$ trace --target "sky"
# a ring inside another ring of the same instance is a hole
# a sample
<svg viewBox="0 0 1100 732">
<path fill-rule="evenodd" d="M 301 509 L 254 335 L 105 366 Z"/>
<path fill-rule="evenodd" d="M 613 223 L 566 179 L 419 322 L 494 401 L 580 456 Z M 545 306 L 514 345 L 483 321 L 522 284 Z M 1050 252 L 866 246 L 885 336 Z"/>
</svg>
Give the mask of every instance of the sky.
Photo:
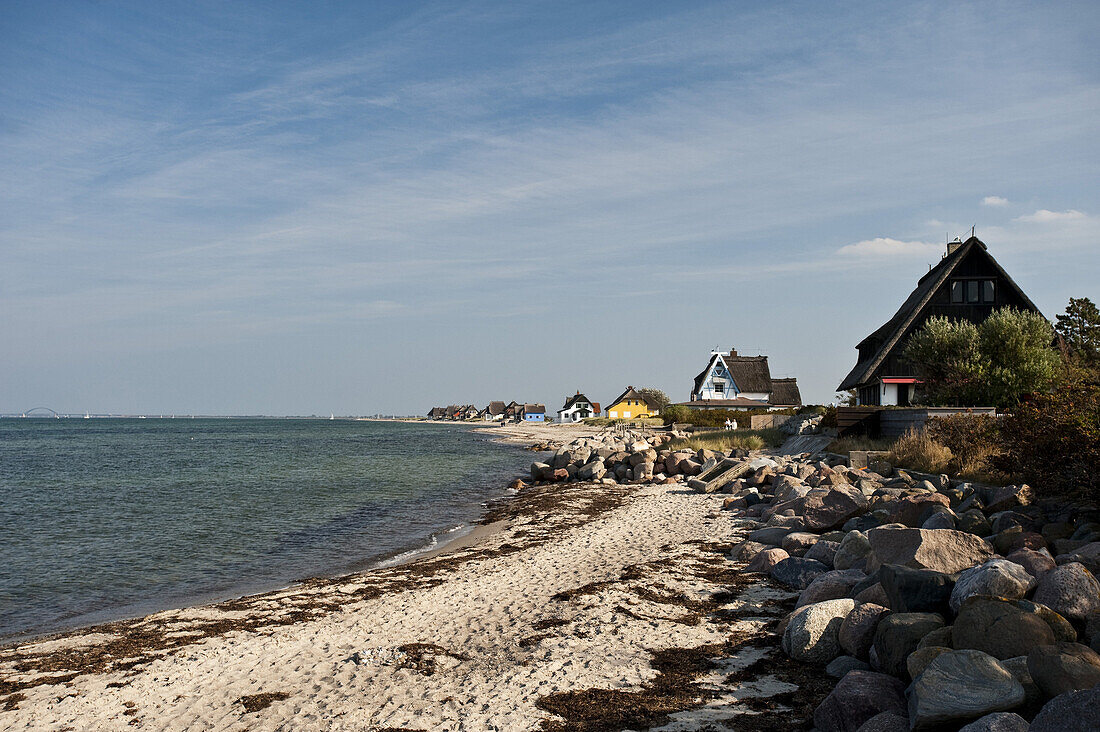
<svg viewBox="0 0 1100 732">
<path fill-rule="evenodd" d="M 805 403 L 828 403 L 856 358 L 855 344 L 889 318 L 953 237 L 975 233 L 1049 319 L 1063 311 L 1070 296 L 1100 300 L 1100 6 L 1093 2 L 467 2 L 143 2 L 2 3 L 0 18 L 0 414 L 42 406 L 73 413 L 330 414 L 425 413 L 431 406 L 516 399 L 558 407 L 577 390 L 606 403 L 629 385 L 656 387 L 683 401 L 714 348 L 769 355 L 773 376 L 797 376 Z"/>
</svg>

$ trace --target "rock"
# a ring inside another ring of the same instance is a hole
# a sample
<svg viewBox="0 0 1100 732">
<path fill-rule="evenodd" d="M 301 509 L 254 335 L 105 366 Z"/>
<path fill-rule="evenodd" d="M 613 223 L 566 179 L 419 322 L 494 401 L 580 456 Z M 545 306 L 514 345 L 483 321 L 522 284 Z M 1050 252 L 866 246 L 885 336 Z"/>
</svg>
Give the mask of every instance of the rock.
<svg viewBox="0 0 1100 732">
<path fill-rule="evenodd" d="M 906 662 L 906 668 L 910 678 L 917 679 L 934 658 L 953 649 L 945 646 L 928 645 L 926 646 L 921 646 L 908 655 Z"/>
<path fill-rule="evenodd" d="M 838 637 L 841 648 L 850 655 L 862 659 L 866 659 L 873 644 L 876 629 L 881 619 L 891 612 L 885 607 L 871 603 L 864 603 L 854 608 L 845 618 L 841 626 Z"/>
<path fill-rule="evenodd" d="M 889 599 L 882 587 L 881 583 L 876 582 L 867 588 L 857 592 L 853 588 L 853 599 L 860 603 L 870 603 L 889 608 Z"/>
<path fill-rule="evenodd" d="M 906 658 L 917 648 L 920 641 L 927 633 L 944 626 L 944 620 L 940 615 L 931 613 L 895 613 L 882 618 L 876 629 L 873 646 L 878 662 L 878 667 L 886 673 L 907 679 Z"/>
<path fill-rule="evenodd" d="M 544 471 L 552 470 L 549 464 L 541 462 L 533 462 L 530 467 L 530 473 L 532 480 L 536 481 L 543 478 Z"/>
<path fill-rule="evenodd" d="M 785 536 L 793 531 L 789 527 L 769 526 L 750 532 L 746 538 L 747 540 L 775 546 L 780 546 Z"/>
<path fill-rule="evenodd" d="M 884 712 L 876 715 L 859 727 L 857 732 L 909 732 L 909 725 L 907 716 L 891 712 Z"/>
<path fill-rule="evenodd" d="M 1022 704 L 1025 697 L 1023 686 L 994 658 L 977 650 L 955 650 L 940 655 L 931 662 L 911 687 L 909 701 L 909 714 L 911 729 L 916 730 L 934 728 L 941 725 L 955 725 L 974 720 L 993 712 L 1010 710 Z"/>
<path fill-rule="evenodd" d="M 843 620 L 855 605 L 853 600 L 845 598 L 832 600 L 799 608 L 792 613 L 782 636 L 782 649 L 791 659 L 811 663 L 825 664 L 840 655 L 838 636 Z"/>
<path fill-rule="evenodd" d="M 851 593 L 853 587 L 863 578 L 863 574 L 858 570 L 834 570 L 824 572 L 813 579 L 810 583 L 800 594 L 796 607 L 822 602 L 828 600 L 848 597 Z"/>
<path fill-rule="evenodd" d="M 839 527 L 850 518 L 865 512 L 869 500 L 851 485 L 841 485 L 822 492 L 815 492 L 795 501 L 801 504 L 795 511 L 804 518 L 805 528 L 811 531 L 824 531 Z"/>
<path fill-rule="evenodd" d="M 883 564 L 895 564 L 920 569 L 930 569 L 947 574 L 956 573 L 982 563 L 993 555 L 993 550 L 987 542 L 969 533 L 944 529 L 936 530 L 879 527 L 868 531 L 867 535 L 872 551 L 868 569 L 873 571 Z"/>
<path fill-rule="evenodd" d="M 1033 680 L 1048 698 L 1072 691 L 1091 688 L 1100 683 L 1100 656 L 1090 648 L 1077 643 L 1062 642 L 1057 644 L 1034 647 L 1027 655 L 1027 668 Z M 1100 717 L 1096 720 L 1100 725 Z"/>
<path fill-rule="evenodd" d="M 1036 578 L 1041 578 L 1045 573 L 1054 569 L 1057 565 L 1047 549 L 1035 550 L 1020 548 L 1005 556 L 1007 560 L 1020 565 L 1031 575 Z"/>
<path fill-rule="evenodd" d="M 585 480 L 599 480 L 607 473 L 603 460 L 596 459 L 584 465 L 579 469 L 577 474 L 580 479 Z"/>
<path fill-rule="evenodd" d="M 925 529 L 949 529 L 954 530 L 957 526 L 957 519 L 955 515 L 948 511 L 936 511 L 919 527 Z"/>
<path fill-rule="evenodd" d="M 1033 598 L 1035 602 L 1044 604 L 1069 620 L 1084 620 L 1090 613 L 1100 609 L 1100 585 L 1090 572 L 1081 563 L 1073 562 L 1056 568 L 1047 573 L 1040 579 Z"/>
<path fill-rule="evenodd" d="M 980 650 L 999 659 L 1005 659 L 1026 654 L 1035 646 L 1055 643 L 1054 635 L 1049 625 L 1036 614 L 1026 612 L 1011 602 L 988 596 L 972 596 L 963 602 L 952 628 L 952 644 L 955 649 L 969 649 Z"/>
<path fill-rule="evenodd" d="M 965 511 L 958 516 L 957 523 L 957 530 L 964 531 L 982 537 L 989 536 L 992 532 L 992 528 L 990 523 L 983 512 L 978 507 Z"/>
<path fill-rule="evenodd" d="M 997 712 L 985 716 L 961 728 L 958 732 L 1028 732 L 1029 724 L 1026 719 L 1013 712 Z"/>
<path fill-rule="evenodd" d="M 838 541 L 834 541 L 822 539 L 817 542 L 805 553 L 804 557 L 811 560 L 819 561 L 828 567 L 833 568 L 835 554 L 840 545 Z"/>
<path fill-rule="evenodd" d="M 796 531 L 790 533 L 783 537 L 780 546 L 792 556 L 803 556 L 820 538 L 817 534 Z"/>
<path fill-rule="evenodd" d="M 1001 558 L 993 558 L 978 566 L 964 571 L 958 577 L 950 595 L 950 608 L 957 612 L 962 603 L 966 598 L 976 595 L 989 595 L 1011 599 L 1022 599 L 1038 582 L 1020 565 Z"/>
<path fill-rule="evenodd" d="M 854 732 L 870 719 L 884 712 L 904 715 L 906 708 L 903 685 L 897 678 L 869 671 L 854 670 L 845 675 L 837 685 L 815 710 L 813 715 L 814 727 L 822 732 Z"/>
<path fill-rule="evenodd" d="M 832 661 L 826 666 L 825 673 L 832 678 L 842 678 L 849 672 L 854 670 L 867 671 L 871 670 L 869 664 L 852 656 L 843 655 L 838 657 Z"/>
<path fill-rule="evenodd" d="M 868 557 L 871 551 L 870 543 L 867 539 L 866 534 L 860 531 L 848 531 L 841 541 L 833 559 L 833 565 L 835 569 L 847 569 L 851 568 Z"/>
<path fill-rule="evenodd" d="M 780 561 L 770 570 L 769 575 L 778 582 L 793 589 L 803 590 L 819 575 L 829 570 L 825 565 L 819 562 L 798 557 L 789 557 Z"/>
<path fill-rule="evenodd" d="M 932 515 L 935 507 L 950 508 L 950 501 L 946 496 L 936 493 L 927 493 L 919 495 L 904 496 L 886 505 L 890 511 L 889 522 L 899 523 L 915 528 L 919 527 Z"/>
<path fill-rule="evenodd" d="M 769 573 L 780 562 L 786 560 L 789 556 L 784 550 L 773 547 L 760 552 L 756 555 L 742 571 L 746 572 Z"/>
<path fill-rule="evenodd" d="M 678 466 L 679 471 L 682 475 L 689 476 L 697 476 L 701 471 L 701 463 L 689 458 L 681 461 Z"/>
<path fill-rule="evenodd" d="M 1087 690 L 1070 692 L 1059 695 L 1050 700 L 1034 718 L 1031 723 L 1030 732 L 1096 732 L 1098 719 L 1100 719 L 1100 687 Z"/>
<path fill-rule="evenodd" d="M 1027 668 L 1027 656 L 1018 656 L 1001 660 L 1002 665 L 1020 682 L 1025 691 L 1025 697 L 1024 708 L 1034 711 L 1044 702 L 1044 696 L 1042 692 L 1033 680 Z"/>
<path fill-rule="evenodd" d="M 748 562 L 761 552 L 770 548 L 768 545 L 746 540 L 737 545 L 730 553 L 729 558 Z"/>
<path fill-rule="evenodd" d="M 879 579 L 889 601 L 889 607 L 896 612 L 908 613 L 927 612 L 946 614 L 953 585 L 952 578 L 946 574 L 926 569 L 916 569 L 896 565 L 886 564 L 880 568 Z"/>
<path fill-rule="evenodd" d="M 1020 506 L 1026 506 L 1034 501 L 1034 492 L 1027 484 L 1017 486 L 1013 485 L 993 488 L 988 492 L 986 503 L 986 509 L 989 513 L 993 513 L 1013 509 Z"/>
<path fill-rule="evenodd" d="M 921 648 L 933 646 L 952 648 L 952 626 L 944 626 L 944 627 L 934 630 L 925 635 L 918 645 L 918 649 Z"/>
<path fill-rule="evenodd" d="M 1047 623 L 1053 633 L 1056 642 L 1073 642 L 1077 640 L 1077 632 L 1069 621 L 1045 605 L 1026 600 L 1017 600 L 1013 604 L 1024 612 L 1034 614 Z"/>
</svg>

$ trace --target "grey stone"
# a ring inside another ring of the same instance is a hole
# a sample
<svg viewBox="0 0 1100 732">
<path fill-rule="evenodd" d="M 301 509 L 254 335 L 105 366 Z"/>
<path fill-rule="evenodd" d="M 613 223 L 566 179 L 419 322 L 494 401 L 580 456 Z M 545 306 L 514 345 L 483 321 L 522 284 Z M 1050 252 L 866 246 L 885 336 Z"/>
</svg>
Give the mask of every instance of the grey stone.
<svg viewBox="0 0 1100 732">
<path fill-rule="evenodd" d="M 822 539 L 814 544 L 803 556 L 806 558 L 821 562 L 828 567 L 833 568 L 835 555 L 839 546 L 839 542 Z"/>
<path fill-rule="evenodd" d="M 1004 659 L 1027 654 L 1032 647 L 1054 643 L 1054 635 L 1049 625 L 1035 613 L 1026 612 L 1011 602 L 988 596 L 972 596 L 963 602 L 952 629 L 952 644 L 954 648 L 980 650 L 1000 659 Z"/>
<path fill-rule="evenodd" d="M 1025 691 L 1025 697 L 1024 708 L 1034 710 L 1038 708 L 1045 698 L 1042 692 L 1032 678 L 1028 669 L 1026 656 L 1018 656 L 1001 660 L 1002 665 L 1020 682 Z"/>
<path fill-rule="evenodd" d="M 748 563 L 742 571 L 747 572 L 769 573 L 778 563 L 787 559 L 789 555 L 783 550 L 777 547 L 773 547 L 760 552 Z"/>
<path fill-rule="evenodd" d="M 1028 573 L 1037 578 L 1041 577 L 1046 573 L 1056 568 L 1056 563 L 1047 549 L 1034 550 L 1025 548 L 1020 548 L 1008 554 L 1006 559 L 1023 567 Z"/>
<path fill-rule="evenodd" d="M 812 663 L 826 664 L 841 654 L 838 638 L 840 627 L 844 619 L 854 606 L 854 600 L 845 598 L 826 601 L 818 604 L 805 606 L 794 611 L 789 618 L 782 637 L 782 648 L 787 655 L 795 660 Z"/>
<path fill-rule="evenodd" d="M 1046 697 L 1053 697 L 1066 692 L 1091 688 L 1100 683 L 1100 656 L 1090 648 L 1077 643 L 1062 642 L 1052 645 L 1040 646 L 1032 649 L 1027 656 L 1027 665 L 1030 675 Z"/>
<path fill-rule="evenodd" d="M 864 577 L 859 570 L 831 570 L 816 576 L 800 594 L 796 607 L 812 604 L 828 600 L 849 597 L 853 587 Z"/>
<path fill-rule="evenodd" d="M 852 656 L 844 655 L 836 658 L 827 665 L 825 671 L 828 676 L 835 678 L 842 678 L 849 672 L 855 670 L 866 671 L 870 671 L 871 669 L 868 663 Z"/>
<path fill-rule="evenodd" d="M 1077 640 L 1077 632 L 1069 621 L 1045 605 L 1026 600 L 1016 600 L 1013 604 L 1024 612 L 1035 614 L 1049 626 L 1056 642 L 1073 642 Z"/>
<path fill-rule="evenodd" d="M 940 655 L 931 662 L 910 689 L 909 706 L 910 725 L 913 730 L 934 728 L 941 725 L 960 724 L 974 720 L 993 712 L 1012 710 L 1022 704 L 1025 698 L 1024 687 L 994 658 L 977 650 L 955 650 Z"/>
<path fill-rule="evenodd" d="M 1047 573 L 1040 579 L 1033 598 L 1035 602 L 1044 604 L 1069 620 L 1083 620 L 1091 613 L 1100 609 L 1100 585 L 1090 572 L 1080 563 L 1074 562 L 1056 568 Z"/>
<path fill-rule="evenodd" d="M 812 582 L 814 578 L 829 570 L 826 566 L 819 562 L 798 557 L 789 557 L 780 561 L 770 570 L 769 575 L 778 582 L 793 589 L 803 590 Z"/>
<path fill-rule="evenodd" d="M 871 603 L 865 603 L 856 607 L 845 617 L 839 632 L 839 641 L 842 649 L 853 656 L 862 659 L 866 659 L 873 644 L 876 630 L 879 623 L 890 611 L 885 607 Z"/>
<path fill-rule="evenodd" d="M 770 547 L 768 545 L 757 542 L 748 541 L 746 540 L 734 548 L 730 553 L 730 558 L 748 562 L 752 560 L 756 555 Z"/>
<path fill-rule="evenodd" d="M 894 613 L 883 618 L 877 626 L 873 645 L 880 669 L 886 673 L 903 678 L 908 678 L 906 659 L 918 646 L 920 641 L 926 634 L 944 626 L 944 620 L 940 615 L 931 613 Z"/>
<path fill-rule="evenodd" d="M 921 524 L 921 528 L 926 529 L 949 529 L 954 530 L 957 526 L 957 518 L 952 512 L 946 511 L 936 511 L 931 514 L 931 516 Z"/>
<path fill-rule="evenodd" d="M 790 533 L 783 537 L 780 546 L 792 556 L 803 556 L 820 538 L 817 534 L 798 531 Z"/>
<path fill-rule="evenodd" d="M 916 680 L 925 669 L 936 657 L 952 650 L 951 647 L 931 645 L 920 646 L 909 655 L 906 660 L 906 667 L 909 677 Z"/>
<path fill-rule="evenodd" d="M 874 716 L 858 728 L 857 732 L 909 732 L 910 729 L 907 716 L 892 712 L 884 712 Z"/>
<path fill-rule="evenodd" d="M 919 569 L 887 564 L 880 568 L 878 575 L 889 602 L 889 607 L 896 612 L 932 612 L 946 614 L 948 609 L 948 601 L 952 591 L 953 583 L 952 577 L 943 573 L 926 569 Z"/>
<path fill-rule="evenodd" d="M 1097 732 L 1097 721 L 1100 717 L 1100 687 L 1087 690 L 1064 693 L 1051 699 L 1032 720 L 1030 732 Z"/>
<path fill-rule="evenodd" d="M 906 708 L 903 685 L 899 680 L 890 676 L 869 671 L 853 670 L 843 677 L 837 685 L 815 710 L 813 716 L 815 728 L 823 732 L 855 732 L 866 722 L 877 715 L 886 712 L 903 715 Z"/>
<path fill-rule="evenodd" d="M 879 527 L 866 532 L 873 552 L 867 569 L 873 571 L 883 564 L 895 564 L 920 569 L 929 569 L 948 574 L 956 573 L 982 563 L 993 555 L 992 547 L 985 541 L 969 533 L 944 529 L 935 530 Z"/>
<path fill-rule="evenodd" d="M 747 540 L 775 546 L 780 546 L 784 538 L 788 534 L 793 530 L 787 527 L 773 526 L 767 526 L 750 532 L 746 538 Z"/>
<path fill-rule="evenodd" d="M 854 487 L 847 485 L 841 485 L 825 491 L 812 493 L 794 501 L 800 504 L 795 511 L 804 517 L 806 529 L 814 531 L 823 531 L 838 527 L 851 518 L 866 511 L 868 504 L 868 499 Z"/>
<path fill-rule="evenodd" d="M 1029 724 L 1026 719 L 1013 712 L 997 712 L 985 716 L 961 728 L 958 732 L 1028 732 Z"/>
<path fill-rule="evenodd" d="M 838 569 L 849 569 L 868 557 L 871 551 L 870 544 L 865 534 L 860 531 L 849 531 L 841 541 L 833 558 L 833 568 Z"/>
<path fill-rule="evenodd" d="M 950 608 L 957 612 L 963 601 L 969 597 L 976 595 L 989 595 L 1013 599 L 1023 598 L 1038 582 L 1020 565 L 1005 559 L 993 558 L 978 566 L 964 571 L 958 577 L 950 595 Z"/>
</svg>

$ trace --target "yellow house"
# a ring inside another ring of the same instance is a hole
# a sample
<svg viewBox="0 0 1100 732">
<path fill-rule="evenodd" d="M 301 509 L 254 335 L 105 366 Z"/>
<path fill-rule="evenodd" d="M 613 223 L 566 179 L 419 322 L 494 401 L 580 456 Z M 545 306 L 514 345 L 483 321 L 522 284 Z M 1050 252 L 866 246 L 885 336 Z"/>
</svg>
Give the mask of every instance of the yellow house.
<svg viewBox="0 0 1100 732">
<path fill-rule="evenodd" d="M 604 409 L 609 419 L 625 419 L 650 417 L 659 415 L 659 409 L 657 405 L 650 397 L 635 390 L 633 386 L 628 386 L 625 392 Z"/>
</svg>

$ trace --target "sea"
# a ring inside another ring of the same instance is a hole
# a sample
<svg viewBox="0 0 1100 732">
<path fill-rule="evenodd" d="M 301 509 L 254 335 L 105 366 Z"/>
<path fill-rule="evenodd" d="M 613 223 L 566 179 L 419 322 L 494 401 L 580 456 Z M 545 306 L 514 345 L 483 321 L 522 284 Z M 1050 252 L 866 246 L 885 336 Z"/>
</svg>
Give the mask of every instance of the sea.
<svg viewBox="0 0 1100 732">
<path fill-rule="evenodd" d="M 216 418 L 206 419 L 0 418 L 0 642 L 285 587 L 299 579 L 345 573 L 400 560 L 467 533 L 488 504 L 507 495 L 506 484 L 526 463 L 521 448 L 491 442 L 491 437 L 463 426 L 355 420 Z"/>
</svg>

